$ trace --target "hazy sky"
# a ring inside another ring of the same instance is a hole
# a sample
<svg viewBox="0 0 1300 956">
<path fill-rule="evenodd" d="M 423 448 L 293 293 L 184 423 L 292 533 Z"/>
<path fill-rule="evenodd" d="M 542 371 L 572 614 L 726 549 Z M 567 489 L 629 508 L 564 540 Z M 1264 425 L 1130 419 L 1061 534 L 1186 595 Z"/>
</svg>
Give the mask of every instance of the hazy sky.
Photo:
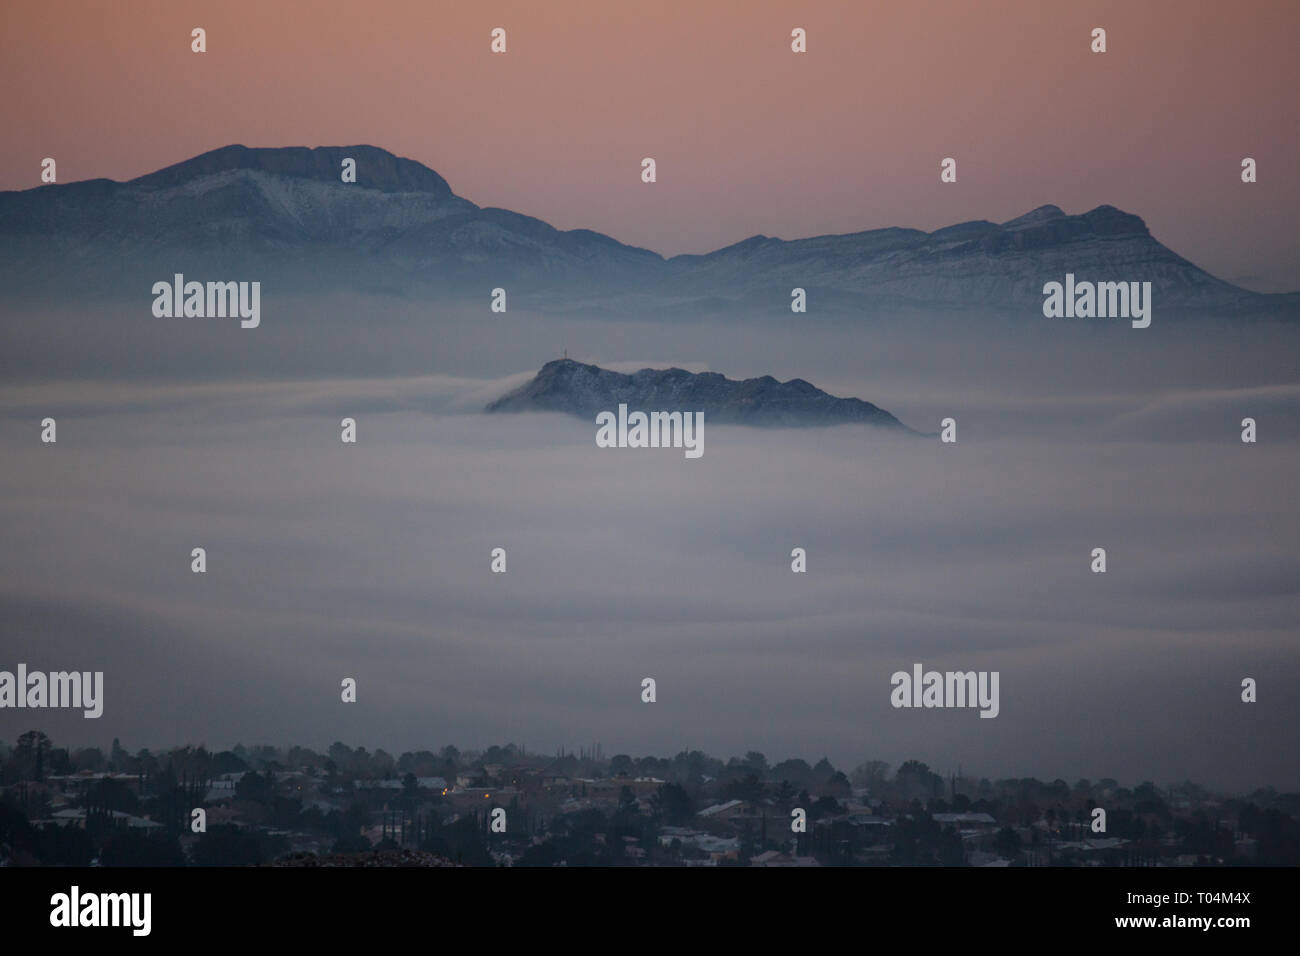
<svg viewBox="0 0 1300 956">
<path fill-rule="evenodd" d="M 1216 275 L 1270 291 L 1300 288 L 1299 112 L 1300 6 L 1291 0 L 1052 3 L 817 2 L 505 3 L 378 0 L 366 3 L 269 4 L 255 0 L 90 4 L 51 0 L 0 7 L 1 189 L 36 186 L 42 157 L 56 157 L 61 179 L 130 178 L 228 143 L 256 146 L 373 144 L 428 164 L 469 200 L 538 216 L 562 228 L 591 227 L 664 254 L 704 252 L 760 232 L 785 238 L 899 225 L 929 229 L 969 219 L 1006 220 L 1047 202 L 1074 214 L 1107 202 L 1143 216 L 1157 238 Z M 508 30 L 508 54 L 489 53 L 489 31 L 498 25 Z M 1249 155 L 1259 163 L 1259 183 L 1240 183 L 1240 160 Z M 808 53 L 792 54 L 788 36 L 795 25 L 808 30 Z M 940 184 L 939 161 L 957 158 L 958 183 Z M 1090 30 L 1108 29 L 1108 53 L 1090 53 Z M 640 159 L 658 160 L 658 183 L 640 183 Z M 208 53 L 190 53 L 190 29 L 207 29 Z"/>
</svg>

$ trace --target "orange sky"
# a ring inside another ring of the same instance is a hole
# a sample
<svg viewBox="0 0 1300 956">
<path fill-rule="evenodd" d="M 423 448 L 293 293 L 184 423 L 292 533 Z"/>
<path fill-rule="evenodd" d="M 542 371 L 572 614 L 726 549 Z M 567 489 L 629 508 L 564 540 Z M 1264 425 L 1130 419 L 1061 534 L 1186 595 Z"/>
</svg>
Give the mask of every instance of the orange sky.
<svg viewBox="0 0 1300 956">
<path fill-rule="evenodd" d="M 127 179 L 233 141 L 252 146 L 373 144 L 418 160 L 439 171 L 462 197 L 538 216 L 561 228 L 589 227 L 666 254 L 706 251 L 760 232 L 785 238 L 897 225 L 929 229 L 969 219 L 1005 220 L 1049 201 L 1074 214 L 1107 202 L 1143 216 L 1159 240 L 1224 278 L 1252 275 L 1300 289 L 1300 109 L 1300 4 L 1294 0 L 1062 2 L 1051 0 L 780 2 L 700 0 L 529 0 L 519 3 L 389 0 L 300 2 L 139 0 L 99 3 L 32 0 L 0 7 L 1 189 L 38 186 L 40 159 L 55 156 L 61 182 L 98 177 Z M 940 184 L 937 164 L 946 155 L 958 159 L 958 183 Z M 1238 176 L 1243 155 L 1259 161 L 1259 183 L 1243 186 Z M 659 181 L 650 187 L 639 182 L 641 157 L 657 158 Z M 808 54 L 791 54 L 788 34 L 797 25 L 808 30 Z M 1108 29 L 1109 53 L 1088 52 L 1092 27 Z M 508 30 L 509 53 L 489 53 L 489 30 Z M 190 53 L 192 27 L 208 30 L 208 53 Z"/>
</svg>

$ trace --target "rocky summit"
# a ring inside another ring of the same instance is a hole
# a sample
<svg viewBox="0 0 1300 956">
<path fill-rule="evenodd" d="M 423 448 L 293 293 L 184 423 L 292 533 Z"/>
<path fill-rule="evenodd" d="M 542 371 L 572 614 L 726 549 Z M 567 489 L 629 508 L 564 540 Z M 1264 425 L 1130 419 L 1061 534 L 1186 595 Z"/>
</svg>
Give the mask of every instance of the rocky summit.
<svg viewBox="0 0 1300 956">
<path fill-rule="evenodd" d="M 777 427 L 801 427 L 846 424 L 864 424 L 907 432 L 913 432 L 890 413 L 864 400 L 835 397 L 798 378 L 783 383 L 770 376 L 733 381 L 716 372 L 693 373 L 679 368 L 640 370 L 629 375 L 566 358 L 546 363 L 532 380 L 487 405 L 487 412 L 557 411 L 590 418 L 601 412 L 616 410 L 620 404 L 639 409 L 692 412 L 702 411 L 709 423 Z"/>
</svg>

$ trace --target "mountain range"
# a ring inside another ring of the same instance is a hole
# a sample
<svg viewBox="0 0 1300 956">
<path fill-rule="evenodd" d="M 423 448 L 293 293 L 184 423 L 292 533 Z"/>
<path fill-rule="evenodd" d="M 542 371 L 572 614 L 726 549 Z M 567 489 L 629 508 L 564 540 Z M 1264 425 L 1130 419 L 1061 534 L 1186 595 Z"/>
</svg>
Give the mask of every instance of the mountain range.
<svg viewBox="0 0 1300 956">
<path fill-rule="evenodd" d="M 703 412 L 707 421 L 715 423 L 786 427 L 862 424 L 912 432 L 890 413 L 860 399 L 835 397 L 798 378 L 783 383 L 770 376 L 735 381 L 715 372 L 693 373 L 680 368 L 642 369 L 629 375 L 566 358 L 547 362 L 532 380 L 487 405 L 487 412 L 559 411 L 590 419 L 602 411 L 614 411 L 623 403 L 631 410 Z"/>
<path fill-rule="evenodd" d="M 124 183 L 99 179 L 0 193 L 0 286 L 10 294 L 146 296 L 152 283 L 179 273 L 201 280 L 258 279 L 282 292 L 347 290 L 427 297 L 469 297 L 486 302 L 492 287 L 508 288 L 513 302 L 546 310 L 720 312 L 742 309 L 790 314 L 791 289 L 806 289 L 809 311 L 1005 310 L 1039 317 L 1044 281 L 1061 281 L 1067 272 L 1096 281 L 1152 281 L 1157 309 L 1216 315 L 1300 317 L 1300 293 L 1259 294 L 1217 279 L 1158 242 L 1138 216 L 1105 205 L 1076 216 L 1048 204 L 1006 222 L 969 221 L 930 232 L 900 227 L 792 240 L 755 236 L 705 255 L 662 256 L 590 230 L 557 230 L 540 219 L 463 200 L 434 170 L 372 146 L 256 148 L 232 144 Z M 357 182 L 343 183 L 339 174 L 345 157 L 356 160 Z"/>
</svg>

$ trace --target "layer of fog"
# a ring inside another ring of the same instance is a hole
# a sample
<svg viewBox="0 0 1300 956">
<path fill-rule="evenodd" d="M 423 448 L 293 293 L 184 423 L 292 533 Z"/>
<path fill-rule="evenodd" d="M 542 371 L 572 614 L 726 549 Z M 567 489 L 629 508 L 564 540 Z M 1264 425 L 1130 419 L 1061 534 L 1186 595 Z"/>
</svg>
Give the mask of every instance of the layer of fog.
<svg viewBox="0 0 1300 956">
<path fill-rule="evenodd" d="M 39 726 L 60 741 L 159 747 L 188 742 L 360 743 L 389 750 L 516 741 L 540 752 L 600 739 L 606 753 L 745 752 L 830 758 L 846 767 L 868 757 L 985 774 L 1197 781 L 1231 789 L 1300 785 L 1293 730 L 1300 715 L 1294 474 L 1298 429 L 1295 331 L 1271 326 L 1198 331 L 1159 319 L 1147 330 L 962 320 L 755 323 L 598 321 L 487 313 L 377 322 L 336 316 L 249 331 L 211 319 L 137 335 L 120 317 L 60 345 L 57 316 L 6 322 L 10 376 L 0 392 L 0 524 L 0 665 L 105 670 L 108 702 L 99 722 L 48 712 L 0 711 L 0 740 Z M 655 363 L 808 380 L 830 392 L 869 399 L 925 431 L 955 416 L 959 443 L 890 437 L 857 427 L 773 431 L 706 425 L 704 458 L 688 461 L 679 450 L 598 450 L 592 423 L 554 415 L 488 416 L 480 408 L 565 348 L 576 358 L 629 368 Z M 1001 715 L 891 709 L 889 675 L 918 661 L 937 669 L 1001 671 Z M 358 418 L 358 445 L 339 442 L 340 417 Z M 1239 702 L 1242 677 L 1260 680 L 1259 704 Z M 359 703 L 339 702 L 341 677 L 359 679 Z M 58 418 L 58 444 L 39 443 L 39 420 Z M 489 573 L 491 548 L 508 549 L 508 573 Z M 1108 573 L 1089 573 L 1091 548 L 1108 549 Z M 1260 443 L 1241 444 L 1239 421 L 1258 420 Z M 190 573 L 190 548 L 207 548 L 208 573 Z M 809 573 L 791 574 L 790 550 L 808 549 Z M 659 702 L 640 703 L 642 677 L 657 678 Z"/>
</svg>

